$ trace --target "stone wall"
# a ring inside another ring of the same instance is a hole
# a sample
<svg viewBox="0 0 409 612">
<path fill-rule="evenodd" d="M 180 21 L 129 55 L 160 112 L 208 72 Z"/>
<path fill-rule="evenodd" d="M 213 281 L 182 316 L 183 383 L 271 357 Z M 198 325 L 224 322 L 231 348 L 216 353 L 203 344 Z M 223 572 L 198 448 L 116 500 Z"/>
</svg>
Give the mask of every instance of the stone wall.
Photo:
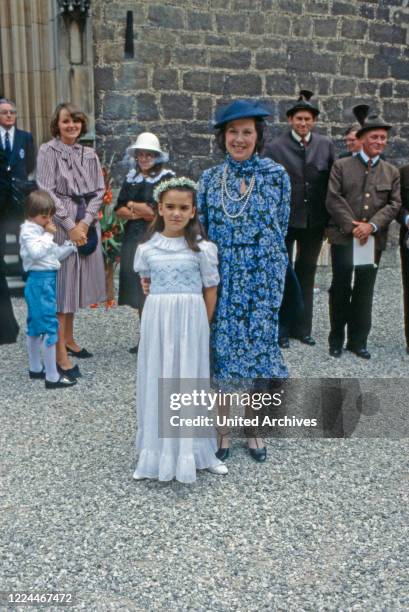
<svg viewBox="0 0 409 612">
<path fill-rule="evenodd" d="M 217 104 L 235 97 L 256 97 L 269 103 L 273 111 L 270 123 L 272 134 L 285 125 L 285 110 L 300 88 L 311 88 L 318 96 L 322 111 L 318 128 L 336 140 L 341 148 L 340 136 L 352 118 L 347 114 L 354 104 L 365 101 L 375 102 L 378 111 L 396 126 L 387 153 L 388 157 L 399 163 L 409 160 L 408 98 L 409 94 L 409 4 L 407 0 L 360 1 L 352 0 L 184 0 L 168 0 L 164 2 L 133 0 L 92 0 L 95 55 L 96 118 L 97 145 L 102 158 L 108 161 L 114 152 L 118 163 L 127 145 L 143 130 L 155 131 L 171 154 L 172 167 L 195 176 L 217 159 L 209 125 Z M 124 59 L 126 11 L 133 11 L 134 31 L 134 58 Z M 114 174 L 118 181 L 124 174 L 125 168 L 116 162 Z"/>
</svg>

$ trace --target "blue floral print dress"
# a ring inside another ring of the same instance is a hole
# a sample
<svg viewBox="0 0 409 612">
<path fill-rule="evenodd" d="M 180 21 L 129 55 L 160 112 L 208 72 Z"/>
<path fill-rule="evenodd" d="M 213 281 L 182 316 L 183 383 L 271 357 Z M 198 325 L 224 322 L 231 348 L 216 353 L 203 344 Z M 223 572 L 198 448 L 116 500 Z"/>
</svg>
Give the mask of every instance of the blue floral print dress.
<svg viewBox="0 0 409 612">
<path fill-rule="evenodd" d="M 242 162 L 236 162 L 228 153 L 224 163 L 204 171 L 199 183 L 198 198 L 199 215 L 211 241 L 216 243 L 219 253 L 219 268 L 221 280 L 218 291 L 218 300 L 211 330 L 211 361 L 213 380 L 220 385 L 236 384 L 244 379 L 248 382 L 257 379 L 286 378 L 288 374 L 278 344 L 278 315 L 283 293 L 284 283 L 288 260 L 285 244 L 289 213 L 291 188 L 289 178 L 283 167 L 266 158 L 261 158 L 256 154 Z M 228 194 L 235 198 L 240 197 L 240 186 L 244 178 L 247 188 L 254 174 L 255 180 L 254 188 L 243 212 L 235 218 L 231 218 L 243 209 L 245 199 L 238 201 L 228 198 L 224 192 L 224 211 L 222 203 L 223 173 L 227 170 L 226 181 Z"/>
</svg>

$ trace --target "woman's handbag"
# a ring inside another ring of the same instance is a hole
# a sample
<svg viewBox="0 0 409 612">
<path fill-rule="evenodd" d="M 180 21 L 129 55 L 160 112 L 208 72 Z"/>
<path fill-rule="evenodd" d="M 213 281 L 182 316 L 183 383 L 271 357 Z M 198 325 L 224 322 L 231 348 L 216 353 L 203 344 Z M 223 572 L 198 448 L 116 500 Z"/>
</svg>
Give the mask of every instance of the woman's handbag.
<svg viewBox="0 0 409 612">
<path fill-rule="evenodd" d="M 98 243 L 98 236 L 96 227 L 94 223 L 89 226 L 87 236 L 87 240 L 86 244 L 78 247 L 78 254 L 84 256 L 88 256 L 92 254 L 96 250 Z M 87 204 L 97 194 L 94 192 L 84 194 L 80 194 L 71 196 L 73 200 L 78 206 L 78 210 L 76 218 L 76 222 L 80 221 L 84 218 Z"/>
<path fill-rule="evenodd" d="M 98 243 L 98 236 L 96 228 L 93 223 L 88 230 L 87 236 L 87 240 L 86 244 L 77 247 L 78 253 L 79 255 L 86 256 L 90 255 L 96 250 Z"/>
</svg>

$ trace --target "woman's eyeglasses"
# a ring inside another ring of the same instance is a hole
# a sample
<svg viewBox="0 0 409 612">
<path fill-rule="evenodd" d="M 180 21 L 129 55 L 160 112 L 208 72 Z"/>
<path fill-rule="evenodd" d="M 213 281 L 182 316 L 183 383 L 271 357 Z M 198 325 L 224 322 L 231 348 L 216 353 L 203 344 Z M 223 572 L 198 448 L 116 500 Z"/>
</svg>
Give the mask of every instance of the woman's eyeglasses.
<svg viewBox="0 0 409 612">
<path fill-rule="evenodd" d="M 2 110 L 1 112 L 0 110 L 0 115 L 4 116 L 7 115 L 16 115 L 17 113 L 17 111 L 15 110 Z"/>
</svg>

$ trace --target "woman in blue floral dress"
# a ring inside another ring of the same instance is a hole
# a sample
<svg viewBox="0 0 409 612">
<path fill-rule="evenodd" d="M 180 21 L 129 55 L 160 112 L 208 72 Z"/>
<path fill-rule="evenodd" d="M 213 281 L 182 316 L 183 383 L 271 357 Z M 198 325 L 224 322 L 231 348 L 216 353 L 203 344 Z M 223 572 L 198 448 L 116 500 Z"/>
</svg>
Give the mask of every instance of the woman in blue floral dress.
<svg viewBox="0 0 409 612">
<path fill-rule="evenodd" d="M 216 113 L 217 141 L 227 155 L 223 163 L 204 171 L 199 183 L 198 206 L 200 217 L 210 240 L 215 242 L 219 250 L 220 272 L 221 279 L 216 310 L 212 325 L 211 348 L 213 381 L 226 389 L 233 388 L 238 381 L 251 386 L 261 379 L 286 378 L 288 374 L 278 344 L 278 315 L 283 293 L 285 275 L 288 261 L 285 243 L 289 213 L 290 193 L 290 180 L 283 167 L 268 159 L 259 157 L 258 152 L 263 144 L 264 117 L 270 114 L 255 102 L 238 100 Z M 258 461 L 265 461 L 267 451 L 259 438 L 248 438 L 249 454 Z M 226 459 L 229 454 L 229 439 L 223 435 L 217 455 L 221 459 Z"/>
</svg>

